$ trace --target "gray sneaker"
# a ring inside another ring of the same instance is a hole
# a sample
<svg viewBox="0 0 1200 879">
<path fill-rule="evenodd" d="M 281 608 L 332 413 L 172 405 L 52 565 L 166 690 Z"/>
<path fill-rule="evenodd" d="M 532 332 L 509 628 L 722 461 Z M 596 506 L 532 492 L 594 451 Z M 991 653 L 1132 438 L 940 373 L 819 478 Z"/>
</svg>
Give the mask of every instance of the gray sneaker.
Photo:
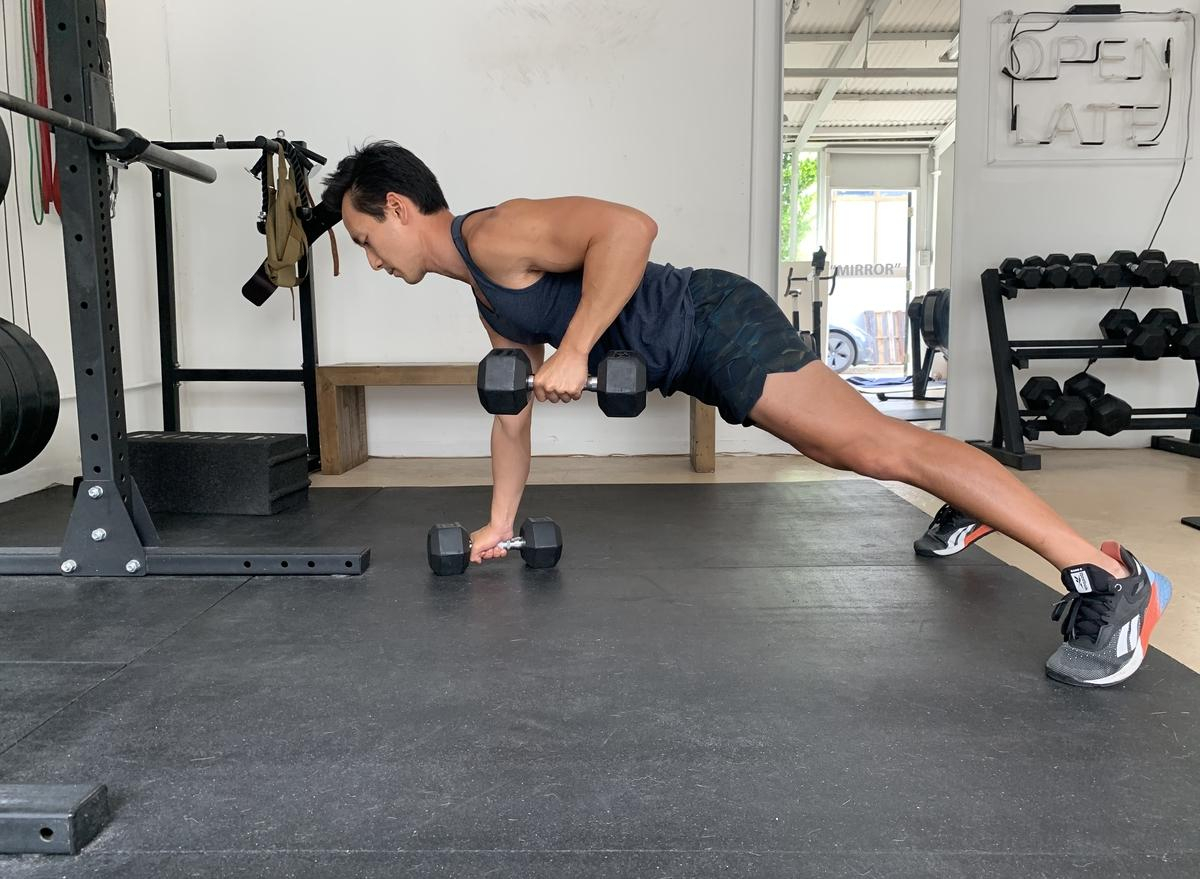
<svg viewBox="0 0 1200 879">
<path fill-rule="evenodd" d="M 1119 579 L 1092 564 L 1080 565 L 1062 571 L 1062 582 L 1070 592 L 1055 605 L 1051 618 L 1057 622 L 1061 617 L 1064 642 L 1045 664 L 1047 677 L 1079 687 L 1109 687 L 1126 680 L 1138 669 L 1148 648 L 1150 635 L 1171 597 L 1172 586 L 1168 579 L 1141 564 L 1131 553 L 1110 541 L 1101 548 L 1108 555 L 1120 559 L 1132 575 Z"/>
</svg>

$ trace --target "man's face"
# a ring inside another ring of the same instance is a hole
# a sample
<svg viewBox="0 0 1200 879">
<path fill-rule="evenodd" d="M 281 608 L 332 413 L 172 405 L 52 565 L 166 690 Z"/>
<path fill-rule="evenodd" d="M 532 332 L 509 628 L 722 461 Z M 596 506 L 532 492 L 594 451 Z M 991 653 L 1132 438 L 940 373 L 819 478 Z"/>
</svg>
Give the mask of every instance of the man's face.
<svg viewBox="0 0 1200 879">
<path fill-rule="evenodd" d="M 388 196 L 382 220 L 355 209 L 349 195 L 344 197 L 342 205 L 342 221 L 355 243 L 362 247 L 373 270 L 383 270 L 393 277 L 399 277 L 409 284 L 414 284 L 422 280 L 426 273 L 421 235 L 421 215 L 413 202 L 393 193 Z"/>
</svg>

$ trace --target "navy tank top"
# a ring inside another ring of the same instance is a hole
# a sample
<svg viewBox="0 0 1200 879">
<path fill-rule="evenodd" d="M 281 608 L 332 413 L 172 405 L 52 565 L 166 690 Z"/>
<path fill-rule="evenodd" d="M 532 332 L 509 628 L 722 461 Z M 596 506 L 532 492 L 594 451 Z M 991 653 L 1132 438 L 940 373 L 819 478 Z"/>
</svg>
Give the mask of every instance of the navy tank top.
<svg viewBox="0 0 1200 879">
<path fill-rule="evenodd" d="M 694 305 L 687 286 L 693 269 L 649 263 L 637 290 L 589 354 L 589 372 L 594 375 L 601 359 L 611 350 L 629 350 L 638 353 L 646 363 L 648 388 L 670 392 L 688 364 L 694 333 Z M 460 230 L 465 219 L 478 210 L 454 218 L 452 225 L 452 239 L 481 292 L 491 305 L 491 310 L 476 298 L 481 316 L 494 331 L 512 342 L 529 345 L 547 343 L 559 347 L 582 296 L 582 269 L 563 273 L 545 272 L 539 280 L 521 290 L 502 287 L 490 279 L 473 260 Z"/>
</svg>

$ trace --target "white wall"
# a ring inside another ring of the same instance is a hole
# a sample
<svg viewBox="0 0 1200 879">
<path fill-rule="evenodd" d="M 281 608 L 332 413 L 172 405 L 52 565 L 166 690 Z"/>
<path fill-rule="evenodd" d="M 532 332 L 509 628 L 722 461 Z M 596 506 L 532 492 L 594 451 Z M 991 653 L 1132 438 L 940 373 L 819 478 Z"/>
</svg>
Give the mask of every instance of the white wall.
<svg viewBox="0 0 1200 879">
<path fill-rule="evenodd" d="M 931 287 L 936 288 L 950 287 L 951 282 L 951 272 L 954 223 L 953 202 L 955 187 L 955 145 L 951 144 L 937 160 L 937 171 L 935 204 L 933 269 Z"/>
<path fill-rule="evenodd" d="M 1102 257 L 1119 248 L 1139 250 L 1146 246 L 1179 174 L 1179 164 L 1124 164 L 987 165 L 991 18 L 1014 6 L 1010 0 L 973 0 L 962 4 L 955 169 L 951 357 L 947 430 L 962 439 L 991 437 L 995 394 L 979 280 L 980 273 L 1006 257 L 1039 253 L 1089 251 Z M 1007 304 L 1008 324 L 1011 338 L 1098 337 L 1097 322 L 1106 310 L 1117 305 L 1124 290 L 1113 292 L 1030 292 Z M 1172 358 L 1149 364 L 1126 360 L 1102 360 L 1092 371 L 1135 407 L 1189 406 L 1197 394 L 1195 365 Z M 1155 245 L 1171 255 L 1196 259 L 1200 250 L 1195 234 L 1200 200 L 1200 172 L 1189 169 Z M 1075 439 L 1042 433 L 1044 443 L 1065 446 L 1143 446 L 1149 444 L 1149 431 L 1128 431 L 1110 439 L 1091 432 Z M 1157 305 L 1181 309 L 1179 293 L 1134 291 L 1128 304 L 1140 313 Z M 1017 373 L 1018 387 L 1034 371 L 1064 379 L 1085 366 L 1083 362 L 1050 362 Z M 1198 0 L 1162 3 L 1149 0 L 1137 6 L 1150 10 L 1180 7 L 1200 12 Z M 1193 112 L 1193 152 L 1200 141 L 1200 112 Z M 1040 4 L 1019 3 L 1016 12 L 1040 8 Z"/>
<path fill-rule="evenodd" d="M 79 470 L 78 423 L 76 418 L 61 225 L 52 210 L 40 227 L 34 224 L 29 189 L 28 136 L 24 118 L 5 113 L 5 122 L 15 140 L 13 180 L 3 206 L 9 246 L 0 249 L 0 315 L 28 328 L 52 360 L 63 397 L 59 424 L 47 450 L 25 469 L 0 477 L 0 502 L 57 482 L 69 482 Z M 148 172 L 140 167 L 121 174 L 114 230 L 114 251 L 127 397 L 127 423 L 131 429 L 161 427 L 158 403 L 158 366 L 156 350 L 144 343 L 156 332 L 153 233 Z M 118 124 L 134 127 L 152 138 L 169 134 L 164 18 L 159 4 L 108 4 L 108 28 L 112 47 Z M 20 33 L 20 6 L 17 0 L 2 0 L 8 25 L 6 89 L 23 95 L 23 72 Z M 15 317 L 8 288 L 10 273 L 15 287 Z"/>
<path fill-rule="evenodd" d="M 651 258 L 679 265 L 714 266 L 773 279 L 778 205 L 778 71 L 779 7 L 771 0 L 746 4 L 627 0 L 562 4 L 535 1 L 450 4 L 435 0 L 355 3 L 352 14 L 334 14 L 317 2 L 214 0 L 167 6 L 173 133 L 179 139 L 241 138 L 282 129 L 335 160 L 372 138 L 394 138 L 424 158 L 441 180 L 453 210 L 462 211 L 518 196 L 590 195 L 634 204 L 654 216 L 662 229 Z M 286 292 L 256 310 L 239 296 L 240 286 L 263 258 L 264 244 L 253 228 L 259 200 L 257 184 L 242 172 L 246 154 L 215 155 L 223 179 L 215 186 L 177 187 L 176 205 L 182 362 L 189 366 L 291 366 L 299 356 L 298 330 Z M 470 293 L 458 283 L 433 277 L 413 288 L 373 272 L 342 232 L 342 277 L 333 279 L 325 242 L 316 247 L 320 361 L 476 361 L 488 348 Z M 370 453 L 377 455 L 487 455 L 490 417 L 481 411 L 470 388 L 454 389 L 379 389 L 368 392 Z M 686 397 L 655 398 L 638 420 L 602 422 L 593 402 L 570 407 L 540 406 L 534 429 L 534 451 L 541 454 L 685 452 L 688 444 Z M 299 388 L 184 386 L 185 428 L 304 430 Z M 755 432 L 721 428 L 720 450 L 783 449 L 777 441 Z M 265 33 L 278 45 L 311 46 L 294 68 L 281 65 L 261 44 Z M 755 129 L 771 131 L 767 151 L 751 135 Z M 213 65 L 217 56 L 239 63 Z M 769 109 L 754 116 L 756 100 Z"/>
</svg>

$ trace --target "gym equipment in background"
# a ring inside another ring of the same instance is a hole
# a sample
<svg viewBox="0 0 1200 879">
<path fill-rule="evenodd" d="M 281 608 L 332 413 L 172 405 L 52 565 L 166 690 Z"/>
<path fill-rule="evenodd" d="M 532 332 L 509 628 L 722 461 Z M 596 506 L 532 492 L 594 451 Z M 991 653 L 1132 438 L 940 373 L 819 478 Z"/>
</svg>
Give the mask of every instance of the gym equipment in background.
<svg viewBox="0 0 1200 879">
<path fill-rule="evenodd" d="M 1015 369 L 1028 369 L 1032 361 L 1081 360 L 1087 362 L 1119 358 L 1148 362 L 1173 354 L 1190 359 L 1200 343 L 1200 269 L 1194 260 L 1168 260 L 1164 252 L 1147 248 L 1139 253 L 1129 250 L 1114 252 L 1108 260 L 1096 265 L 1094 255 L 1079 252 L 1070 258 L 1067 283 L 1078 290 L 1128 286 L 1131 294 L 1135 288 L 1169 287 L 1178 290 L 1184 305 L 1184 319 L 1171 309 L 1153 309 L 1140 321 L 1132 310 L 1112 309 L 1099 322 L 1106 338 L 1011 340 L 1005 314 L 1006 302 L 1021 297 L 1025 302 L 1031 291 L 1023 272 L 1029 262 L 1042 269 L 1040 280 L 1045 281 L 1045 266 L 1061 263 L 1062 254 L 1051 254 L 1051 258 L 1005 258 L 998 268 L 984 270 L 981 281 L 997 395 L 992 439 L 973 443 L 1008 466 L 1023 470 L 1040 469 L 1040 456 L 1026 451 L 1025 440 L 1037 438 L 1039 425 L 1046 421 L 1047 412 L 1020 409 L 1014 374 Z M 1089 413 L 1084 429 L 1105 432 L 1124 430 L 1189 431 L 1187 440 L 1165 435 L 1151 436 L 1151 448 L 1200 458 L 1200 360 L 1195 360 L 1198 385 L 1183 389 L 1196 400 L 1191 405 L 1150 408 L 1129 407 L 1127 424 L 1124 401 L 1107 400 L 1102 385 L 1080 379 L 1073 386 L 1085 395 L 1079 398 Z M 1050 290 L 1052 296 L 1070 295 L 1078 302 L 1076 290 Z"/>
</svg>

